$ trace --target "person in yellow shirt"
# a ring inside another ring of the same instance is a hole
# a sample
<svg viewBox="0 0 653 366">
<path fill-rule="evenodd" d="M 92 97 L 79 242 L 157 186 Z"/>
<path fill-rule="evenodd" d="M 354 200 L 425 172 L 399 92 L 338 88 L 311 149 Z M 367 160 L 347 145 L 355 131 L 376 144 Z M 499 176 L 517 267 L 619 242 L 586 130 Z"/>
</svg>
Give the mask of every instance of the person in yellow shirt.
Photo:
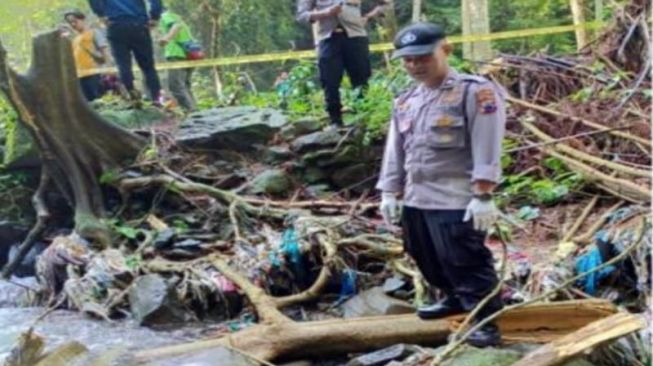
<svg viewBox="0 0 653 366">
<path fill-rule="evenodd" d="M 98 74 L 93 74 L 89 71 L 106 63 L 110 60 L 109 53 L 108 42 L 104 33 L 100 30 L 91 28 L 86 22 L 86 15 L 80 11 L 76 10 L 68 12 L 64 15 L 64 19 L 77 34 L 73 40 L 73 52 L 81 88 L 84 95 L 88 101 L 93 101 L 101 96 L 101 76 Z"/>
</svg>

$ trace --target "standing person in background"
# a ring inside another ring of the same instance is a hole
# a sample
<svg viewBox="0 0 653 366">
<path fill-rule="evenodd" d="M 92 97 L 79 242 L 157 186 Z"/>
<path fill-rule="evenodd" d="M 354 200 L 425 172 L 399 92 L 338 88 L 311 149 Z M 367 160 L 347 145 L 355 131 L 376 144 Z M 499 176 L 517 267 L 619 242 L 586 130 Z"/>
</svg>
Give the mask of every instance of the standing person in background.
<svg viewBox="0 0 653 366">
<path fill-rule="evenodd" d="M 189 27 L 180 16 L 166 8 L 161 16 L 160 29 L 162 36 L 159 42 L 164 49 L 164 56 L 167 61 L 180 61 L 187 60 L 187 54 L 184 45 L 194 40 Z M 183 68 L 181 69 L 172 69 L 168 71 L 168 88 L 179 105 L 187 111 L 192 111 L 196 109 L 196 103 L 192 91 L 191 79 L 194 68 Z"/>
<path fill-rule="evenodd" d="M 377 6 L 370 12 L 363 16 L 361 10 L 361 0 L 298 0 L 297 18 L 300 22 L 309 23 L 318 23 L 318 63 L 321 83 L 325 94 L 326 107 L 332 126 L 342 126 L 342 106 L 339 91 L 344 73 L 346 71 L 354 88 L 364 88 L 367 84 L 371 71 L 369 56 L 369 42 L 365 26 L 369 20 L 383 14 L 386 4 Z"/>
<path fill-rule="evenodd" d="M 90 6 L 95 14 L 107 24 L 108 32 L 108 38 L 119 72 L 121 80 L 135 105 L 139 107 L 141 97 L 139 92 L 134 87 L 134 76 L 132 70 L 132 53 L 144 76 L 153 102 L 157 105 L 161 105 L 161 88 L 159 78 L 155 66 L 152 40 L 149 28 L 156 26 L 160 18 L 162 10 L 161 0 L 149 0 L 151 10 L 148 14 L 144 0 L 89 0 Z"/>
<path fill-rule="evenodd" d="M 90 102 L 101 97 L 101 75 L 97 74 L 93 74 L 89 71 L 107 63 L 110 59 L 109 55 L 108 44 L 105 34 L 100 30 L 91 28 L 86 22 L 86 17 L 84 13 L 78 10 L 74 10 L 64 14 L 64 19 L 77 34 L 73 39 L 73 52 L 78 75 L 82 92 L 86 99 Z"/>
</svg>

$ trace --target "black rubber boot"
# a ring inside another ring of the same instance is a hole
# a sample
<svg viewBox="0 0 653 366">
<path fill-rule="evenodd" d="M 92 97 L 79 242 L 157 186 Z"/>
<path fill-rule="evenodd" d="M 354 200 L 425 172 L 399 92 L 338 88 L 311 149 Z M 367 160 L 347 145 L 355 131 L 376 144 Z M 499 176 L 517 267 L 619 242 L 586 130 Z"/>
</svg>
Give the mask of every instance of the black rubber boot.
<svg viewBox="0 0 653 366">
<path fill-rule="evenodd" d="M 478 330 L 474 332 L 467 338 L 466 342 L 472 346 L 481 348 L 488 347 L 493 347 L 501 345 L 501 335 L 498 327 L 494 323 L 490 323 L 485 325 Z"/>
<path fill-rule="evenodd" d="M 453 315 L 460 314 L 464 312 L 464 310 L 461 304 L 457 298 L 449 296 L 443 300 L 435 304 L 424 306 L 419 308 L 417 312 L 419 318 L 426 320 L 433 319 L 437 319 Z"/>
</svg>

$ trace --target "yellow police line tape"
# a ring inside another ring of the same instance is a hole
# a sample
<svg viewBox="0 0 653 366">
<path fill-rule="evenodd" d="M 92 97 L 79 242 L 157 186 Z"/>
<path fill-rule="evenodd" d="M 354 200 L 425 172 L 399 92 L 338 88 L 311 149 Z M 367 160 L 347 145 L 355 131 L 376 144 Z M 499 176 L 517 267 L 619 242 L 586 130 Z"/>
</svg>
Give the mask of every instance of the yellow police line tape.
<svg viewBox="0 0 653 366">
<path fill-rule="evenodd" d="M 317 57 L 315 50 L 306 50 L 304 51 L 290 51 L 286 52 L 216 58 L 193 61 L 181 61 L 161 63 L 157 64 L 157 70 L 162 70 L 186 68 L 197 68 L 255 63 L 270 62 L 315 58 Z M 588 22 L 576 25 L 570 25 L 508 31 L 477 35 L 455 36 L 448 37 L 449 43 L 464 43 L 528 37 L 570 32 L 579 29 L 596 29 L 604 24 L 597 21 L 595 22 Z M 370 46 L 370 52 L 385 52 L 393 49 L 392 43 L 378 43 Z M 83 75 L 89 75 L 105 73 L 112 73 L 118 71 L 114 66 L 107 68 L 98 68 L 86 71 Z"/>
</svg>

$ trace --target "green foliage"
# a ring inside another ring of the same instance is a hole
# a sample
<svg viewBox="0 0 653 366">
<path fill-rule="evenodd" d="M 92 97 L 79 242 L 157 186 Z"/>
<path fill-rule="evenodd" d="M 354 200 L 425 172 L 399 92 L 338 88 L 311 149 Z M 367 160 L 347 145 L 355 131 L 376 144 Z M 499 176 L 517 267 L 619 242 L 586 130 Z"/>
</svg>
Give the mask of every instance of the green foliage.
<svg viewBox="0 0 653 366">
<path fill-rule="evenodd" d="M 1 163 L 6 165 L 25 155 L 32 150 L 31 137 L 27 129 L 18 122 L 18 117 L 14 109 L 8 104 L 4 98 L 0 97 L 0 141 L 4 148 L 0 148 L 2 159 Z"/>
<path fill-rule="evenodd" d="M 139 268 L 142 262 L 142 258 L 139 253 L 134 255 L 131 255 L 126 257 L 125 262 L 126 266 L 131 270 L 135 270 Z"/>
<path fill-rule="evenodd" d="M 105 221 L 111 230 L 117 234 L 121 237 L 131 240 L 135 240 L 142 231 L 142 230 L 133 227 L 117 219 L 110 219 Z"/>
<path fill-rule="evenodd" d="M 0 220 L 8 220 L 18 222 L 27 222 L 31 217 L 31 207 L 30 200 L 33 192 L 28 185 L 29 177 L 26 173 L 20 172 L 4 172 L 0 171 Z"/>
<path fill-rule="evenodd" d="M 99 181 L 102 184 L 111 184 L 118 181 L 119 177 L 119 172 L 115 170 L 111 169 L 111 170 L 104 171 L 101 175 Z"/>
<path fill-rule="evenodd" d="M 2 0 L 0 8 L 0 38 L 5 46 L 9 51 L 10 56 L 20 63 L 19 68 L 25 68 L 31 52 L 31 37 L 36 34 L 44 30 L 57 28 L 62 22 L 62 18 L 65 11 L 75 8 L 85 9 L 87 6 L 87 0 Z"/>
<path fill-rule="evenodd" d="M 571 12 L 568 0 L 523 0 L 519 1 L 501 0 L 491 0 L 490 5 L 490 19 L 492 31 L 501 31 L 537 28 L 572 24 Z M 546 49 L 551 53 L 570 53 L 575 52 L 575 42 L 573 33 L 565 33 L 552 35 L 504 40 L 494 43 L 494 47 L 501 52 L 514 53 L 527 53 L 534 50 L 542 50 Z"/>
<path fill-rule="evenodd" d="M 503 205 L 529 202 L 544 205 L 551 205 L 559 202 L 566 198 L 570 193 L 580 189 L 584 183 L 582 175 L 569 171 L 562 161 L 555 158 L 547 158 L 542 161 L 541 166 L 547 170 L 546 178 L 540 179 L 531 175 L 519 174 L 506 176 L 502 185 L 500 200 L 500 204 Z"/>
</svg>

